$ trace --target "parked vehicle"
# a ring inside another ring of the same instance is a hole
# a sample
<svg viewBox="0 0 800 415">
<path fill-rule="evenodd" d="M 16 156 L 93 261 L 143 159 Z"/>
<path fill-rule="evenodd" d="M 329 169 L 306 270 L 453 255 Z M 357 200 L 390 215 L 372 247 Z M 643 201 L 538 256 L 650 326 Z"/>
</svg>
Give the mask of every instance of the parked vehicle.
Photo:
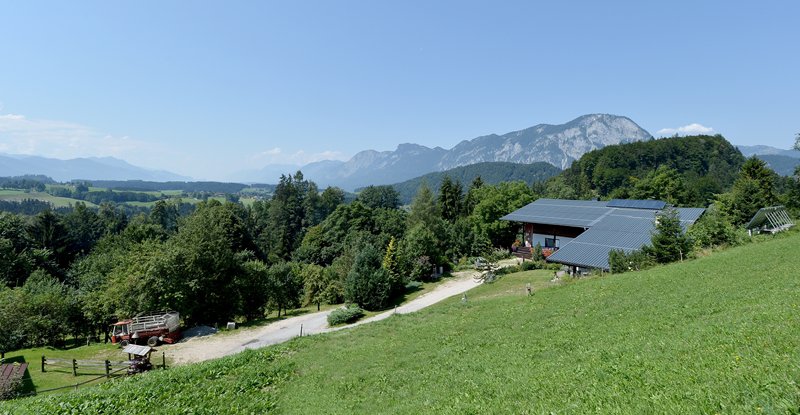
<svg viewBox="0 0 800 415">
<path fill-rule="evenodd" d="M 180 323 L 179 313 L 175 311 L 159 311 L 141 314 L 131 319 L 125 320 L 115 323 L 111 327 L 111 339 L 113 344 L 120 344 L 123 348 L 129 344 L 146 344 L 149 346 L 154 347 L 161 343 L 174 343 L 182 337 L 179 329 Z"/>
</svg>

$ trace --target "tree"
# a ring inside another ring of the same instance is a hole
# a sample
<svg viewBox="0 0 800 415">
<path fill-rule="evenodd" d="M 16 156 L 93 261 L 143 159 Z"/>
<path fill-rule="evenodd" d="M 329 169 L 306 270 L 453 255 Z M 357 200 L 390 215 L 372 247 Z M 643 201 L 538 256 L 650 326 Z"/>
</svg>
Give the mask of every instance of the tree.
<svg viewBox="0 0 800 415">
<path fill-rule="evenodd" d="M 709 207 L 696 223 L 692 225 L 688 232 L 696 247 L 701 248 L 711 248 L 722 245 L 734 245 L 738 242 L 736 229 L 726 216 L 721 213 L 718 206 L 715 204 Z"/>
<path fill-rule="evenodd" d="M 155 202 L 152 209 L 151 209 L 149 218 L 151 223 L 158 225 L 166 231 L 172 233 L 177 229 L 179 213 L 175 204 L 169 203 L 163 200 L 160 200 Z"/>
<path fill-rule="evenodd" d="M 345 197 L 344 192 L 341 188 L 331 186 L 325 189 L 320 196 L 320 202 L 319 204 L 320 214 L 323 220 L 329 216 L 338 206 L 344 203 L 344 199 Z"/>
<path fill-rule="evenodd" d="M 388 272 L 393 281 L 400 281 L 402 278 L 402 273 L 400 270 L 400 266 L 398 256 L 397 245 L 394 237 L 391 237 L 386 249 L 382 262 L 382 267 Z"/>
<path fill-rule="evenodd" d="M 312 304 L 316 304 L 318 312 L 320 309 L 321 303 L 329 300 L 329 295 L 330 286 L 332 282 L 329 278 L 331 274 L 325 272 L 323 267 L 313 264 L 302 264 L 300 267 L 300 276 L 304 284 L 304 304 L 308 305 Z"/>
<path fill-rule="evenodd" d="M 435 226 L 438 218 L 440 220 L 440 213 L 434 197 L 433 193 L 426 183 L 423 182 L 410 206 L 410 210 L 407 219 L 409 229 L 419 224 L 431 228 Z"/>
<path fill-rule="evenodd" d="M 447 260 L 443 256 L 444 251 L 436 236 L 429 227 L 425 226 L 423 223 L 419 223 L 410 229 L 403 241 L 402 250 L 402 256 L 405 267 L 409 273 L 412 280 L 423 281 L 429 280 L 433 273 L 433 268 L 436 264 L 440 264 Z"/>
<path fill-rule="evenodd" d="M 379 310 L 388 306 L 392 296 L 397 287 L 393 287 L 390 275 L 381 265 L 381 256 L 378 250 L 372 245 L 367 245 L 357 254 L 352 268 L 348 274 L 345 284 L 345 300 L 350 303 L 354 303 L 368 310 Z"/>
<path fill-rule="evenodd" d="M 760 208 L 774 205 L 777 201 L 777 196 L 775 192 L 775 173 L 768 168 L 765 162 L 755 157 L 750 157 L 744 164 L 730 192 L 720 195 L 718 199 L 720 211 L 729 218 L 734 225 L 745 225 Z"/>
<path fill-rule="evenodd" d="M 271 266 L 268 272 L 271 289 L 269 299 L 269 308 L 277 310 L 279 317 L 281 314 L 281 309 L 285 311 L 291 308 L 297 308 L 300 304 L 300 296 L 303 285 L 297 265 L 289 262 L 281 262 Z"/>
<path fill-rule="evenodd" d="M 795 142 L 793 146 L 793 149 L 800 151 L 800 133 L 797 133 L 796 135 Z"/>
<path fill-rule="evenodd" d="M 665 165 L 661 165 L 655 170 L 651 172 L 641 180 L 636 180 L 633 190 L 631 192 L 630 197 L 634 199 L 652 199 L 665 201 L 670 204 L 686 204 L 688 195 L 686 186 L 682 176 L 676 170 Z"/>
<path fill-rule="evenodd" d="M 691 242 L 685 233 L 680 221 L 678 210 L 673 207 L 667 207 L 656 215 L 656 227 L 651 239 L 651 245 L 646 248 L 646 252 L 658 263 L 667 263 L 682 260 L 690 253 L 691 246 Z"/>
<path fill-rule="evenodd" d="M 368 186 L 359 193 L 357 200 L 361 201 L 366 206 L 370 208 L 378 208 L 395 209 L 400 205 L 398 192 L 391 185 L 385 185 L 381 186 Z"/>
<path fill-rule="evenodd" d="M 474 208 L 479 201 L 478 195 L 477 194 L 482 187 L 483 187 L 484 183 L 480 176 L 476 176 L 471 183 L 468 190 L 464 200 L 463 210 L 465 215 L 468 216 L 472 214 Z"/>
<path fill-rule="evenodd" d="M 463 214 L 463 187 L 459 181 L 454 181 L 448 176 L 444 176 L 439 190 L 438 201 L 438 207 L 443 219 L 444 219 L 452 223 Z"/>
<path fill-rule="evenodd" d="M 288 260 L 293 252 L 299 245 L 303 237 L 305 226 L 308 222 L 306 218 L 307 211 L 305 201 L 309 183 L 303 179 L 303 174 L 299 170 L 293 177 L 282 175 L 269 206 L 269 228 L 270 241 L 269 245 L 270 255 L 275 260 Z"/>
<path fill-rule="evenodd" d="M 479 202 L 475 206 L 471 218 L 480 236 L 489 239 L 492 245 L 509 247 L 514 240 L 518 229 L 516 224 L 506 221 L 501 221 L 500 218 L 522 207 L 536 199 L 536 195 L 533 194 L 532 189 L 523 182 L 504 182 L 494 186 L 484 186 L 474 191 L 474 195 Z"/>
</svg>

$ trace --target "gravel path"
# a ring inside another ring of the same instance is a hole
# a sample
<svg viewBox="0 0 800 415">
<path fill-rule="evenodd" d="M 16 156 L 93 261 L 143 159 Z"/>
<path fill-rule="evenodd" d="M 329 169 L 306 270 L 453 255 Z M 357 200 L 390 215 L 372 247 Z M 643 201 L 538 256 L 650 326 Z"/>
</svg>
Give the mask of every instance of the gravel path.
<svg viewBox="0 0 800 415">
<path fill-rule="evenodd" d="M 300 335 L 301 326 L 303 335 L 316 334 L 344 329 L 388 318 L 394 313 L 403 314 L 414 312 L 453 296 L 461 294 L 479 285 L 480 281 L 475 281 L 476 271 L 463 271 L 454 273 L 453 277 L 426 293 L 396 308 L 359 321 L 354 324 L 330 328 L 327 323 L 327 316 L 332 310 L 318 312 L 292 317 L 261 327 L 241 330 L 235 333 L 188 338 L 178 344 L 161 347 L 174 364 L 187 364 L 221 357 L 237 353 L 247 349 L 254 349 L 284 342 Z M 501 261 L 501 267 L 516 264 L 516 259 Z"/>
</svg>

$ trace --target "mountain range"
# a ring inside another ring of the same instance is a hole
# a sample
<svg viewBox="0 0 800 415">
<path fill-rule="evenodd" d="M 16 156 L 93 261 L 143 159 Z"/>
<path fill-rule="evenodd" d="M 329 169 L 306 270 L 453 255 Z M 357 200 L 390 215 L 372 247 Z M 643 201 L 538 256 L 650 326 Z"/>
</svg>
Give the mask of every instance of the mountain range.
<svg viewBox="0 0 800 415">
<path fill-rule="evenodd" d="M 360 152 L 347 161 L 322 161 L 305 165 L 301 169 L 305 177 L 323 186 L 334 185 L 350 190 L 368 185 L 377 185 L 397 183 L 429 173 L 484 162 L 507 162 L 528 164 L 538 162 L 546 162 L 563 169 L 587 152 L 609 145 L 652 139 L 652 135 L 627 117 L 605 114 L 588 114 L 561 125 L 540 124 L 529 128 L 500 135 L 493 134 L 462 141 L 449 150 L 438 147 L 431 148 L 417 144 L 400 144 L 395 151 L 381 151 L 369 150 Z M 272 181 L 267 178 L 260 178 L 260 181 Z"/>
<path fill-rule="evenodd" d="M 147 169 L 133 165 L 123 160 L 111 157 L 98 157 L 78 158 L 65 160 L 36 156 L 22 155 L 0 154 L 0 177 L 9 176 L 18 176 L 36 174 L 48 176 L 57 181 L 63 182 L 76 179 L 93 180 L 123 180 L 180 181 L 191 180 L 191 178 L 166 171 Z"/>
<path fill-rule="evenodd" d="M 528 164 L 505 162 L 482 162 L 443 171 L 430 173 L 391 185 L 397 191 L 402 204 L 410 204 L 423 182 L 437 194 L 445 176 L 461 184 L 465 192 L 475 178 L 480 177 L 483 183 L 491 185 L 509 181 L 523 181 L 530 185 L 536 182 L 542 182 L 560 173 L 561 169 L 545 162 L 539 162 Z M 361 190 L 356 188 L 357 192 Z"/>
</svg>

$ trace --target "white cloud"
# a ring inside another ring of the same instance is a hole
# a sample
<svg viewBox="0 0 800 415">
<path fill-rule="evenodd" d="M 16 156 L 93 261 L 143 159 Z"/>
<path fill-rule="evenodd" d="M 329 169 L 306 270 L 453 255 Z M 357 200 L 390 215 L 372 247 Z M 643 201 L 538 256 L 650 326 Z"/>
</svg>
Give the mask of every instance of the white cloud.
<svg viewBox="0 0 800 415">
<path fill-rule="evenodd" d="M 63 159 L 92 156 L 129 156 L 131 152 L 146 150 L 153 150 L 152 144 L 132 139 L 126 136 L 115 136 L 101 133 L 89 127 L 74 123 L 62 121 L 28 118 L 22 115 L 14 114 L 0 114 L 0 152 L 15 154 L 35 155 Z"/>
<path fill-rule="evenodd" d="M 698 123 L 692 123 L 687 125 L 676 128 L 665 128 L 660 130 L 656 132 L 656 135 L 661 136 L 669 136 L 678 135 L 682 136 L 689 135 L 707 135 L 716 133 L 713 128 L 704 126 Z"/>
<path fill-rule="evenodd" d="M 251 158 L 251 163 L 260 165 L 281 164 L 303 165 L 317 161 L 328 160 L 346 160 L 347 158 L 341 151 L 327 150 L 319 152 L 309 153 L 303 150 L 298 150 L 294 152 L 284 152 L 280 147 L 276 147 L 254 154 Z"/>
</svg>

